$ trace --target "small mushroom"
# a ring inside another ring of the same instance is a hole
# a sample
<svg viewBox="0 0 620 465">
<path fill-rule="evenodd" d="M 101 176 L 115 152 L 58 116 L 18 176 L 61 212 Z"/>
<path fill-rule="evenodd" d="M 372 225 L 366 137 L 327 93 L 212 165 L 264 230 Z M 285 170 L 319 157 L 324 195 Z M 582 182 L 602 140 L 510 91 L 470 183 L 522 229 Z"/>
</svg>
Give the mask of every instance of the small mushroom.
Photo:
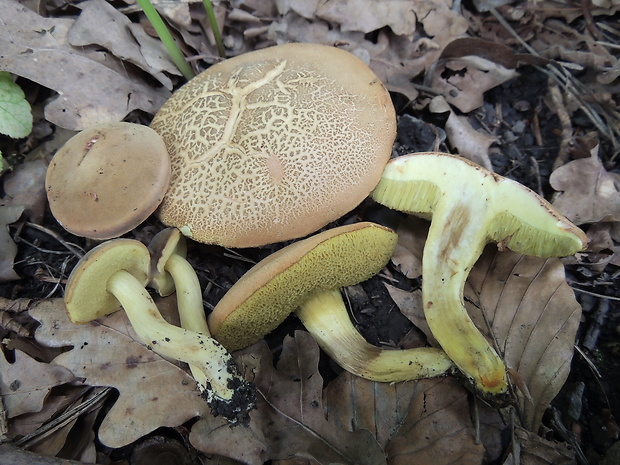
<svg viewBox="0 0 620 465">
<path fill-rule="evenodd" d="M 46 179 L 46 190 L 52 214 L 66 230 L 76 235 L 101 240 L 117 237 L 134 228 L 154 212 L 161 202 L 168 187 L 171 173 L 169 157 L 163 139 L 149 127 L 132 123 L 114 122 L 99 125 L 83 130 L 71 138 L 54 156 L 48 168 Z"/>
<path fill-rule="evenodd" d="M 453 368 L 453 364 L 442 350 L 431 348 L 396 350 L 381 349 L 368 343 L 353 326 L 339 291 L 340 287 L 356 284 L 369 278 L 381 270 L 392 256 L 397 240 L 396 234 L 390 229 L 371 223 L 359 223 L 328 230 L 285 247 L 258 263 L 231 287 L 209 316 L 209 325 L 214 337 L 230 350 L 238 350 L 259 340 L 276 327 L 294 311 L 322 348 L 342 367 L 359 376 L 379 381 L 396 381 L 441 375 Z"/>
<path fill-rule="evenodd" d="M 353 54 L 333 47 L 307 43 L 282 45 L 243 54 L 212 66 L 174 93 L 154 117 L 151 125 L 163 138 L 171 156 L 172 174 L 170 188 L 157 214 L 164 224 L 177 227 L 186 235 L 197 241 L 231 247 L 252 247 L 301 237 L 313 232 L 356 207 L 371 192 L 391 154 L 396 128 L 395 112 L 388 92 L 374 73 Z"/>
<path fill-rule="evenodd" d="M 201 372 L 198 382 L 198 387 L 214 413 L 225 416 L 230 422 L 244 421 L 254 404 L 252 396 L 248 394 L 248 388 L 227 351 L 213 338 L 172 325 L 165 321 L 145 288 L 149 277 L 150 255 L 147 247 L 137 241 L 129 239 L 118 239 L 105 242 L 90 250 L 75 267 L 68 280 L 65 295 L 65 303 L 70 319 L 75 323 L 87 323 L 124 307 L 131 324 L 141 341 L 154 351 L 164 357 L 185 362 Z"/>
<path fill-rule="evenodd" d="M 156 235 L 149 244 L 148 249 L 151 255 L 151 263 L 148 285 L 157 290 L 160 295 L 168 295 L 176 290 L 178 309 L 182 328 L 211 337 L 204 310 L 200 285 L 197 275 L 190 263 L 185 259 L 186 251 L 185 239 L 177 228 L 167 228 Z M 251 385 L 245 382 L 237 370 L 231 355 L 218 343 L 218 364 L 229 369 L 231 375 L 225 386 L 214 383 L 209 374 L 204 371 L 201 366 L 189 365 L 192 375 L 199 385 L 203 387 L 210 385 L 221 399 L 232 400 L 233 395 L 247 397 L 246 404 L 253 405 L 255 401 L 255 391 Z"/>
<path fill-rule="evenodd" d="M 372 196 L 376 201 L 391 208 L 432 220 L 423 253 L 423 278 L 422 291 L 426 318 L 433 335 L 461 371 L 467 375 L 481 394 L 492 397 L 507 392 L 508 384 L 505 365 L 497 353 L 470 319 L 463 302 L 463 288 L 469 272 L 488 242 L 495 241 L 500 249 L 507 248 L 519 253 L 544 257 L 570 255 L 585 248 L 588 242 L 583 232 L 554 210 L 552 206 L 525 186 L 489 171 L 465 159 L 447 154 L 430 152 L 407 155 L 392 160 L 387 166 Z"/>
</svg>

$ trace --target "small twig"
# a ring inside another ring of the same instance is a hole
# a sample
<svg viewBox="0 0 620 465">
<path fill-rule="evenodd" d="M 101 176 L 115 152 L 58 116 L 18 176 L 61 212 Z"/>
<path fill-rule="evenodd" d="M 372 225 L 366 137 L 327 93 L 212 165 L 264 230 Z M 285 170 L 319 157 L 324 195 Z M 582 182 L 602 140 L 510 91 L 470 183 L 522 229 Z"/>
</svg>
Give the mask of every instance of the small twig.
<svg viewBox="0 0 620 465">
<path fill-rule="evenodd" d="M 86 253 L 77 246 L 66 241 L 57 233 L 43 226 L 30 222 L 26 222 L 25 226 L 41 231 L 53 238 L 68 250 L 75 255 L 79 260 Z M 45 251 L 51 253 L 58 253 L 60 252 L 54 251 Z M 23 238 L 19 237 L 20 240 L 26 242 Z"/>
<path fill-rule="evenodd" d="M 0 396 L 0 445 L 8 440 L 8 425 L 6 413 L 6 410 L 4 406 L 4 400 L 2 396 Z"/>
<path fill-rule="evenodd" d="M 600 372 L 591 360 L 583 350 L 576 344 L 575 343 L 574 347 L 577 353 L 579 353 L 592 371 L 595 375 L 597 379 L 601 379 L 602 378 L 602 374 Z"/>
<path fill-rule="evenodd" d="M 15 445 L 22 447 L 27 447 L 43 439 L 53 432 L 69 423 L 82 414 L 91 411 L 96 408 L 105 400 L 112 390 L 110 387 L 105 387 L 91 398 L 86 400 L 80 404 L 51 421 L 43 425 L 33 432 L 15 441 Z"/>
<path fill-rule="evenodd" d="M 583 15 L 587 28 L 595 39 L 599 39 L 601 36 L 601 31 L 597 28 L 592 16 L 591 7 L 591 0 L 581 0 L 581 8 Z"/>
<path fill-rule="evenodd" d="M 582 345 L 591 351 L 595 350 L 597 345 L 598 339 L 601 333 L 602 327 L 604 326 L 610 307 L 610 303 L 608 299 L 600 299 L 591 324 L 588 328 L 584 337 Z"/>
<path fill-rule="evenodd" d="M 544 197 L 544 195 L 542 185 L 542 181 L 539 168 L 538 162 L 534 156 L 531 156 L 530 158 L 533 174 L 536 179 L 536 189 L 538 194 L 542 197 Z"/>
<path fill-rule="evenodd" d="M 570 288 L 574 290 L 575 292 L 579 292 L 585 294 L 597 297 L 602 299 L 606 299 L 616 301 L 620 301 L 620 297 L 609 296 L 577 288 L 571 285 Z"/>
<path fill-rule="evenodd" d="M 560 145 L 557 156 L 553 164 L 553 170 L 554 170 L 567 163 L 570 154 L 569 149 L 573 134 L 573 130 L 570 116 L 565 106 L 562 94 L 556 82 L 550 80 L 549 85 L 549 92 L 561 125 L 561 136 Z"/>
<path fill-rule="evenodd" d="M 254 260 L 250 259 L 231 249 L 227 248 L 224 249 L 228 252 L 224 252 L 223 255 L 225 257 L 230 258 L 245 262 L 255 265 L 256 263 Z"/>
</svg>

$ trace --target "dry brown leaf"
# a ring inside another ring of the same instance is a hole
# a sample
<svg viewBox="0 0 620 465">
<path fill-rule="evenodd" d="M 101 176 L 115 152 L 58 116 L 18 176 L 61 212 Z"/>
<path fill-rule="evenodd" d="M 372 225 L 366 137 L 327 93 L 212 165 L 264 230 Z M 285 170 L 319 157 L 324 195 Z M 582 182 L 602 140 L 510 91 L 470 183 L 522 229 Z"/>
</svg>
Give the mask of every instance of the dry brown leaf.
<svg viewBox="0 0 620 465">
<path fill-rule="evenodd" d="M 431 67 L 446 44 L 456 38 L 464 35 L 468 27 L 467 21 L 457 12 L 450 8 L 452 2 L 421 0 L 412 2 L 401 0 L 379 3 L 360 0 L 353 2 L 343 0 L 335 2 L 319 2 L 281 1 L 277 3 L 281 16 L 270 25 L 268 38 L 276 43 L 297 42 L 311 42 L 338 46 L 355 54 L 368 64 L 389 90 L 401 93 L 412 101 L 419 94 L 410 80 Z M 377 38 L 373 41 L 365 39 L 366 32 L 379 31 Z M 381 28 L 380 24 L 385 24 L 391 29 Z M 422 28 L 417 27 L 416 19 L 422 24 Z"/>
<path fill-rule="evenodd" d="M 68 368 L 74 375 L 85 379 L 85 383 L 94 386 L 111 386 L 119 390 L 120 396 L 103 421 L 99 430 L 99 440 L 111 447 L 121 447 L 130 443 L 161 426 L 177 426 L 195 417 L 210 415 L 208 406 L 200 396 L 195 382 L 185 370 L 154 353 L 139 342 L 124 312 L 120 311 L 89 324 L 75 325 L 69 321 L 62 299 L 40 301 L 28 312 L 41 323 L 35 335 L 36 339 L 43 344 L 55 347 L 73 346 L 72 350 L 67 351 L 54 359 L 53 363 Z"/>
<path fill-rule="evenodd" d="M 572 161 L 556 169 L 550 176 L 550 183 L 553 188 L 560 193 L 552 204 L 569 219 L 577 224 L 594 223 L 601 221 L 612 222 L 620 221 L 620 181 L 606 170 L 596 153 L 593 153 L 591 157 Z"/>
<path fill-rule="evenodd" d="M 382 447 L 386 450 L 389 465 L 419 464 L 439 464 L 480 465 L 485 455 L 484 447 L 476 442 L 467 399 L 468 393 L 455 378 L 449 377 L 398 383 L 376 383 L 343 373 L 325 389 L 324 400 L 328 419 L 336 424 L 368 429 L 373 432 Z"/>
<path fill-rule="evenodd" d="M 520 409 L 523 426 L 532 431 L 537 431 L 544 412 L 563 385 L 569 373 L 577 329 L 580 321 L 581 309 L 566 281 L 563 264 L 558 258 L 547 259 L 525 256 L 511 252 L 501 252 L 493 245 L 489 245 L 470 273 L 464 296 L 471 304 L 469 310 L 478 327 L 485 328 L 485 319 L 491 323 L 490 334 L 494 337 L 508 367 L 516 370 L 529 390 L 531 402 L 520 396 Z"/>
<path fill-rule="evenodd" d="M 457 151 L 459 155 L 472 161 L 492 171 L 492 164 L 489 157 L 489 149 L 492 144 L 496 142 L 496 138 L 473 128 L 466 116 L 459 116 L 454 112 L 446 101 L 443 96 L 438 96 L 433 98 L 429 105 L 429 110 L 434 113 L 449 113 L 445 126 L 446 133 L 451 146 Z"/>
<path fill-rule="evenodd" d="M 505 45 L 470 37 L 454 39 L 443 49 L 436 68 L 431 77 L 432 87 L 440 91 L 448 102 L 463 112 L 468 113 L 481 106 L 484 101 L 484 92 L 493 88 L 517 76 L 516 68 L 522 65 L 531 64 L 543 65 L 547 63 L 545 59 L 529 54 L 518 54 Z"/>
<path fill-rule="evenodd" d="M 0 8 L 3 16 L 0 25 L 0 48 L 3 52 L 0 58 L 0 69 L 26 78 L 58 92 L 59 96 L 45 106 L 45 118 L 58 126 L 75 130 L 80 130 L 101 122 L 118 121 L 137 108 L 153 114 L 171 94 L 163 88 L 156 89 L 147 85 L 121 62 L 108 53 L 95 50 L 78 49 L 67 44 L 67 33 L 74 20 L 61 18 L 44 18 L 14 0 L 0 0 Z"/>
<path fill-rule="evenodd" d="M 230 426 L 224 419 L 210 416 L 201 419 L 191 428 L 190 442 L 196 449 L 212 457 L 218 457 L 249 465 L 263 465 L 269 457 L 268 450 L 268 445 L 262 431 L 262 417 L 255 410 L 250 413 L 250 424 Z"/>
<path fill-rule="evenodd" d="M 22 214 L 24 209 L 23 206 L 0 206 L 0 282 L 5 282 L 20 279 L 20 277 L 13 268 L 14 260 L 17 253 L 17 246 L 14 242 L 9 233 L 8 226 L 16 222 Z"/>
<path fill-rule="evenodd" d="M 509 454 L 501 465 L 545 465 L 550 464 L 577 465 L 574 452 L 570 450 L 568 445 L 544 439 L 533 433 L 520 428 L 516 428 L 512 447 L 513 452 Z"/>
<path fill-rule="evenodd" d="M 533 431 L 537 430 L 544 411 L 563 385 L 568 375 L 581 309 L 565 279 L 564 269 L 560 259 L 545 259 L 525 256 L 508 251 L 500 253 L 495 245 L 490 244 L 473 268 L 466 285 L 464 295 L 467 308 L 474 321 L 483 333 L 495 340 L 509 368 L 516 370 L 527 387 L 532 398 L 532 403 L 520 395 L 519 404 L 523 425 Z M 428 223 L 415 218 L 409 218 L 398 230 L 413 229 L 412 237 L 419 237 Z M 416 253 L 421 253 L 419 243 L 414 249 Z"/>
<path fill-rule="evenodd" d="M 4 355 L 0 355 L 0 395 L 9 419 L 27 413 L 40 411 L 46 398 L 53 387 L 73 381 L 75 377 L 68 369 L 58 366 L 36 361 L 21 351 L 15 350 L 15 362 L 10 363 L 5 359 Z"/>
<path fill-rule="evenodd" d="M 336 424 L 325 417 L 322 395 L 323 380 L 318 372 L 319 350 L 318 345 L 307 332 L 297 331 L 294 338 L 288 337 L 284 340 L 282 353 L 275 370 L 262 370 L 255 382 L 266 404 L 258 405 L 271 414 L 272 421 L 267 424 L 266 432 L 272 451 L 278 451 L 273 458 L 300 457 L 312 457 L 322 464 L 337 463 L 356 465 L 377 465 L 385 463 L 385 454 L 371 433 L 364 429 L 351 430 L 351 426 L 344 427 Z M 268 358 L 268 352 L 261 356 Z"/>
<path fill-rule="evenodd" d="M 333 0 L 328 2 L 318 2 L 318 7 L 315 12 L 316 16 L 329 22 L 340 24 L 341 31 L 358 31 L 366 33 L 380 29 L 386 25 L 397 35 L 407 36 L 410 40 L 416 31 L 417 18 L 415 10 L 410 0 L 395 0 L 379 2 L 364 0 Z"/>
<path fill-rule="evenodd" d="M 95 44 L 102 46 L 119 58 L 139 67 L 150 74 L 169 90 L 173 87 L 172 81 L 164 72 L 176 75 L 182 75 L 170 58 L 161 41 L 146 35 L 141 26 L 133 23 L 109 3 L 104 0 L 90 0 L 80 4 L 82 11 L 75 22 L 68 31 L 68 43 L 76 47 L 81 47 Z"/>
<path fill-rule="evenodd" d="M 351 426 L 338 425 L 325 416 L 322 398 L 323 380 L 318 371 L 319 347 L 309 334 L 303 331 L 297 331 L 294 338 L 286 336 L 281 355 L 276 367 L 272 366 L 272 355 L 265 342 L 260 342 L 238 353 L 238 363 L 245 368 L 247 377 L 256 384 L 259 394 L 258 409 L 250 413 L 251 421 L 249 426 L 222 430 L 221 426 L 211 419 L 200 420 L 194 427 L 190 439 L 196 448 L 206 453 L 230 457 L 251 465 L 261 465 L 265 460 L 306 459 L 312 463 L 329 464 L 374 465 L 385 464 L 385 454 L 371 433 L 363 429 L 351 431 Z M 244 441 L 248 441 L 248 448 Z"/>
</svg>

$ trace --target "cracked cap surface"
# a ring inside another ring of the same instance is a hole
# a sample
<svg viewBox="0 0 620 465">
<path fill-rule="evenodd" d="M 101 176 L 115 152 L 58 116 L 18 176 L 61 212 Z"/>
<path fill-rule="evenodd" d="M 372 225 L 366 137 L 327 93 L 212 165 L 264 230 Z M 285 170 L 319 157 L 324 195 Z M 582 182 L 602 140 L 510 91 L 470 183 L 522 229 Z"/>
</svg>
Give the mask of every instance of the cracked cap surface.
<svg viewBox="0 0 620 465">
<path fill-rule="evenodd" d="M 355 208 L 373 190 L 390 156 L 396 130 L 395 112 L 388 92 L 376 75 L 360 60 L 350 52 L 315 44 L 287 44 L 245 54 L 214 65 L 179 89 L 158 112 L 151 125 L 164 139 L 170 153 L 173 173 L 170 188 L 158 212 L 160 218 L 166 225 L 178 227 L 187 235 L 198 241 L 232 247 L 248 247 L 283 241 L 307 235 Z"/>
</svg>

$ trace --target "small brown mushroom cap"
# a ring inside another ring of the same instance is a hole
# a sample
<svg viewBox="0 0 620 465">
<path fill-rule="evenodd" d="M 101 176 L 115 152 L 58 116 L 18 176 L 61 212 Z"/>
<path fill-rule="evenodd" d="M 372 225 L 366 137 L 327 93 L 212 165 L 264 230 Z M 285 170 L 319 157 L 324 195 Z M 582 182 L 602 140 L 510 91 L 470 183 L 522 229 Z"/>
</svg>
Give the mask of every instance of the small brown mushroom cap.
<svg viewBox="0 0 620 465">
<path fill-rule="evenodd" d="M 214 338 L 231 351 L 243 348 L 259 340 L 274 329 L 312 293 L 336 289 L 364 281 L 380 271 L 390 259 L 396 246 L 398 236 L 391 229 L 372 223 L 364 222 L 330 229 L 309 238 L 297 242 L 283 248 L 261 261 L 240 278 L 218 303 L 208 318 L 209 327 Z"/>
<path fill-rule="evenodd" d="M 145 285 L 148 279 L 148 273 L 150 262 L 150 257 L 147 247 L 143 244 L 137 241 L 129 239 L 118 239 L 102 243 L 89 251 L 78 263 L 69 277 L 65 291 L 65 303 L 70 320 L 74 323 L 81 324 L 97 319 L 121 309 L 121 303 L 107 290 L 107 283 L 111 276 L 121 270 L 126 271 L 137 279 L 141 284 Z"/>
<path fill-rule="evenodd" d="M 120 236 L 143 222 L 160 204 L 168 187 L 170 178 L 170 160 L 163 139 L 149 127 L 132 123 L 114 122 L 99 125 L 83 130 L 70 139 L 54 156 L 47 171 L 46 190 L 52 214 L 65 229 L 76 235 L 101 240 Z"/>
<path fill-rule="evenodd" d="M 166 225 L 178 227 L 185 234 L 198 241 L 232 247 L 252 247 L 305 236 L 356 207 L 374 188 L 390 156 L 396 130 L 395 112 L 388 92 L 377 76 L 353 54 L 336 48 L 313 44 L 287 44 L 244 54 L 212 66 L 177 91 L 158 112 L 151 125 L 165 140 L 172 162 L 171 186 L 157 214 Z"/>
</svg>

